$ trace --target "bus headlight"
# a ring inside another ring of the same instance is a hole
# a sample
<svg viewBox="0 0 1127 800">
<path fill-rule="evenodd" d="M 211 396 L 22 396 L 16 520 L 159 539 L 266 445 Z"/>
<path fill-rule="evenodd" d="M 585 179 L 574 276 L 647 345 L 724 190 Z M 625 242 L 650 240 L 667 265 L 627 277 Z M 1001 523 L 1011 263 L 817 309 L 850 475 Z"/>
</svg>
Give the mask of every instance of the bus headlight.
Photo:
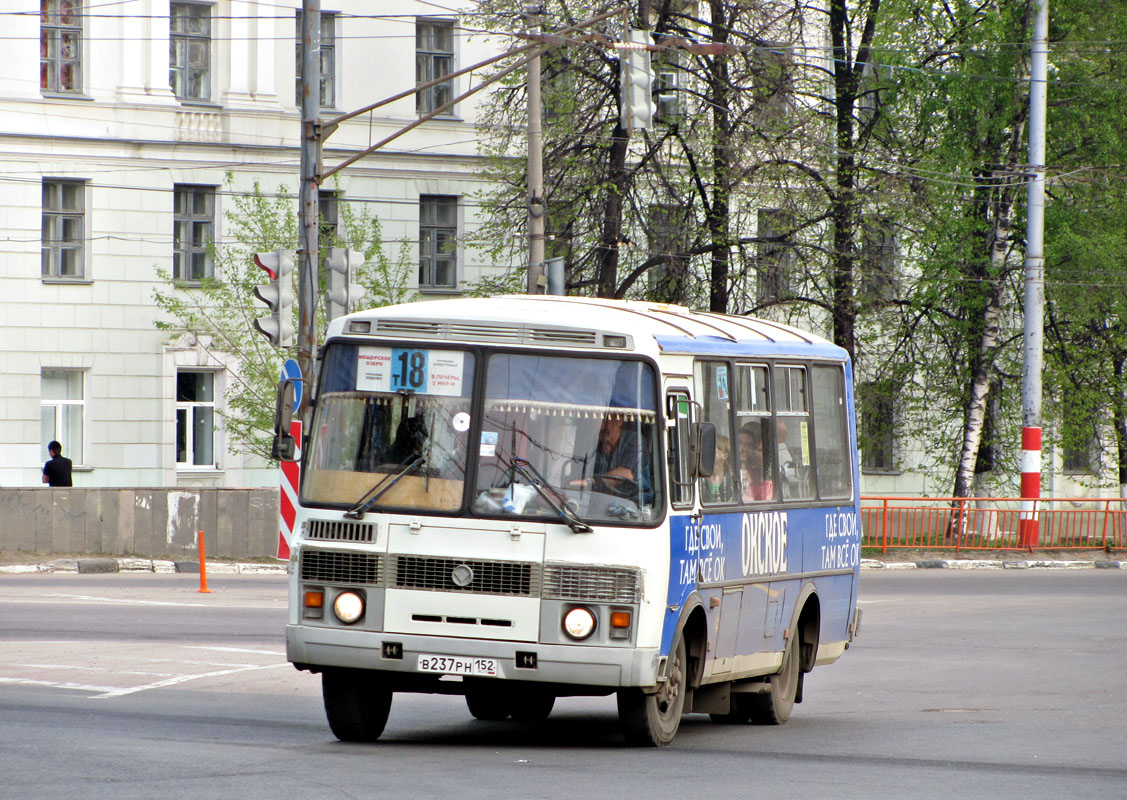
<svg viewBox="0 0 1127 800">
<path fill-rule="evenodd" d="M 364 599 L 358 592 L 346 591 L 337 595 L 332 606 L 334 613 L 341 622 L 349 625 L 353 624 L 364 616 Z"/>
<path fill-rule="evenodd" d="M 563 628 L 566 634 L 573 639 L 580 640 L 588 638 L 595 631 L 596 621 L 594 615 L 589 609 L 582 607 L 574 607 L 566 612 L 563 619 Z"/>
</svg>

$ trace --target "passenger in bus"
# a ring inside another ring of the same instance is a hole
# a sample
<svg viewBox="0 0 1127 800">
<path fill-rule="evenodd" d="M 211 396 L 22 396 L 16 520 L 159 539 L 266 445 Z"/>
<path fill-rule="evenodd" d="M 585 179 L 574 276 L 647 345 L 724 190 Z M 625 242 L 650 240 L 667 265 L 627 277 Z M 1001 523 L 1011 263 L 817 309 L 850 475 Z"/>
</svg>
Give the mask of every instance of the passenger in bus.
<svg viewBox="0 0 1127 800">
<path fill-rule="evenodd" d="M 702 503 L 724 503 L 734 501 L 735 493 L 729 462 L 731 445 L 728 437 L 721 435 L 717 437 L 714 468 L 712 475 L 701 480 L 701 489 Z"/>
<path fill-rule="evenodd" d="M 772 477 L 771 464 L 764 450 L 762 433 L 760 425 L 754 421 L 744 425 L 740 430 L 741 452 L 747 454 L 741 461 L 741 476 L 742 496 L 743 502 L 756 502 L 774 499 L 774 483 Z"/>
</svg>

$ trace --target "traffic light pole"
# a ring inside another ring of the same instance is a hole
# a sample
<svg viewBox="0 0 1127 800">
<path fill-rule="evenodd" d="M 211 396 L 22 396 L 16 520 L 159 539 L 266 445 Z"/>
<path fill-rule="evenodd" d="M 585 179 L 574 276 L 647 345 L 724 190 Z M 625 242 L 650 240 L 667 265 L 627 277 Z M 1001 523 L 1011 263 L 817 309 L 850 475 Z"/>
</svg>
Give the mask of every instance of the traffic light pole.
<svg viewBox="0 0 1127 800">
<path fill-rule="evenodd" d="M 299 202 L 299 327 L 297 333 L 297 360 L 305 385 L 304 398 L 311 398 L 315 374 L 314 354 L 317 346 L 316 316 L 318 280 L 319 242 L 320 118 L 320 0 L 302 0 L 302 36 L 303 50 L 302 71 L 300 175 Z M 310 404 L 303 400 L 301 414 L 306 421 Z"/>
</svg>

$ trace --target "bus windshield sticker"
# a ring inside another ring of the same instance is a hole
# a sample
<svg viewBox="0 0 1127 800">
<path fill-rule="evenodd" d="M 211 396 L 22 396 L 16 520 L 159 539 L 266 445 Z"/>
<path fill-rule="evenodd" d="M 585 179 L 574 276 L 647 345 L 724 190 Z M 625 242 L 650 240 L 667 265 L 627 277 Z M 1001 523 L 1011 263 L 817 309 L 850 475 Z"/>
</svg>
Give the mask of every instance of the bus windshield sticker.
<svg viewBox="0 0 1127 800">
<path fill-rule="evenodd" d="M 498 432 L 494 431 L 482 431 L 480 446 L 480 457 L 494 457 L 496 453 L 496 448 L 498 441 Z"/>
<path fill-rule="evenodd" d="M 471 418 L 469 414 L 465 412 L 458 412 L 453 417 L 451 423 L 453 429 L 457 432 L 464 432 L 468 430 L 471 422 Z"/>
<path fill-rule="evenodd" d="M 808 424 L 805 420 L 800 423 L 800 441 L 802 462 L 804 466 L 809 466 L 811 462 L 810 459 L 810 449 Z"/>
<path fill-rule="evenodd" d="M 358 352 L 357 391 L 389 392 L 408 391 L 420 394 L 451 396 L 461 396 L 463 392 L 463 371 L 465 354 L 461 351 L 432 350 L 407 348 L 359 347 Z"/>
</svg>

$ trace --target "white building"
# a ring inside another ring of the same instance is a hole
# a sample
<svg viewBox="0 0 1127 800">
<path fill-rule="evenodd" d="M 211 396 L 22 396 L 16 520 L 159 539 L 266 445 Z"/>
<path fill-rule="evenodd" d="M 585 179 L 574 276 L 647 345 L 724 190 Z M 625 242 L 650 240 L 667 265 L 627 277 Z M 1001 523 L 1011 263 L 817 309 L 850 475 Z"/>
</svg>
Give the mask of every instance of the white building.
<svg viewBox="0 0 1127 800">
<path fill-rule="evenodd" d="M 298 189 L 300 2 L 138 0 L 120 5 L 79 0 L 10 0 L 0 12 L 9 53 L 0 65 L 0 274 L 5 288 L 0 303 L 0 486 L 38 486 L 49 440 L 58 439 L 75 465 L 75 486 L 160 486 L 227 487 L 277 484 L 277 471 L 231 452 L 221 424 L 225 376 L 200 348 L 175 344 L 154 326 L 158 267 L 190 283 L 214 271 L 202 243 L 211 238 L 222 245 L 232 192 L 248 191 L 256 180 L 269 193 L 284 184 L 295 197 Z M 472 97 L 341 172 L 339 182 L 326 184 L 345 200 L 361 200 L 382 222 L 385 242 L 407 242 L 420 268 L 410 285 L 425 294 L 455 294 L 493 268 L 460 242 L 476 222 L 472 196 L 479 185 Z M 362 0 L 336 0 L 324 4 L 321 65 L 323 118 L 328 119 L 411 89 L 420 81 L 484 59 L 497 45 L 471 39 L 432 3 L 398 0 L 387 17 L 372 13 L 387 7 Z M 471 87 L 466 77 L 382 107 L 342 125 L 325 144 L 324 164 L 331 167 Z M 426 244 L 452 238 L 460 243 L 452 260 Z"/>
</svg>

